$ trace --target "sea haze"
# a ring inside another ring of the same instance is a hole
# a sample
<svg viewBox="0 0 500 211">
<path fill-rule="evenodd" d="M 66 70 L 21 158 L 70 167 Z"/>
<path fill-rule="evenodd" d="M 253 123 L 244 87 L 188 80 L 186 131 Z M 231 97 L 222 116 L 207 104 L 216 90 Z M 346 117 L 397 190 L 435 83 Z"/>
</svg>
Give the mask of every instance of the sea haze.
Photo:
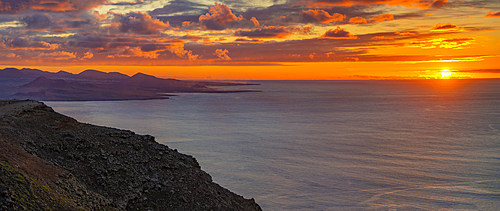
<svg viewBox="0 0 500 211">
<path fill-rule="evenodd" d="M 442 209 L 465 210 L 498 210 L 500 206 L 500 80 L 421 80 L 417 81 L 257 81 L 262 85 L 256 88 L 264 92 L 245 93 L 183 94 L 163 100 L 99 102 L 45 102 L 58 112 L 74 117 L 79 121 L 131 130 L 136 132 L 155 136 L 157 141 L 197 158 L 203 169 L 212 175 L 215 182 L 245 197 L 252 197 L 266 210 L 435 210 Z"/>
</svg>

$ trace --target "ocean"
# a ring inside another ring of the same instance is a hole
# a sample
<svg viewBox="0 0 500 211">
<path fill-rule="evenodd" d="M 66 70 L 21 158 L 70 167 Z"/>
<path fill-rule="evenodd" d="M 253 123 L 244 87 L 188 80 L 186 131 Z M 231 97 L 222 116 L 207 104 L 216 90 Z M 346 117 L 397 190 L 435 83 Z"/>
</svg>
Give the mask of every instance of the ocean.
<svg viewBox="0 0 500 211">
<path fill-rule="evenodd" d="M 149 134 L 155 136 L 157 141 L 196 158 L 204 170 L 212 176 L 214 181 L 236 193 L 255 200 L 265 210 L 271 211 L 278 210 L 500 210 L 500 80 L 426 80 L 404 81 L 252 81 L 262 85 L 249 87 L 263 92 L 211 94 L 182 93 L 166 100 L 78 102 L 44 102 L 56 111 L 74 118 L 82 122 L 130 130 L 140 134 Z"/>
</svg>

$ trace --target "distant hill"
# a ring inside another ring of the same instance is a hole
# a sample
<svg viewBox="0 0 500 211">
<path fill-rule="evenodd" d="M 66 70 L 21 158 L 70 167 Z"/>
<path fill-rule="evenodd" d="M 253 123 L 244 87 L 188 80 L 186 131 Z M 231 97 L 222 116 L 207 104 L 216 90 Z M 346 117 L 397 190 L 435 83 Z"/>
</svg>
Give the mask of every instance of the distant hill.
<svg viewBox="0 0 500 211">
<path fill-rule="evenodd" d="M 254 92 L 258 90 L 218 90 L 215 86 L 230 86 L 257 85 L 255 84 L 224 82 L 202 81 L 184 81 L 173 79 L 164 79 L 142 73 L 137 73 L 131 77 L 127 75 L 117 72 L 112 72 L 108 73 L 95 70 L 89 69 L 77 74 L 61 71 L 56 73 L 33 69 L 25 68 L 21 69 L 13 68 L 0 69 L 0 98 L 8 99 L 13 98 L 43 100 L 73 101 L 78 100 L 134 100 L 157 99 L 164 99 L 168 98 L 166 93 L 219 93 L 242 92 Z"/>
<path fill-rule="evenodd" d="M 78 77 L 83 78 L 99 79 L 106 80 L 125 80 L 130 78 L 130 77 L 124 74 L 116 72 L 113 72 L 107 73 L 89 69 L 77 74 Z"/>
</svg>

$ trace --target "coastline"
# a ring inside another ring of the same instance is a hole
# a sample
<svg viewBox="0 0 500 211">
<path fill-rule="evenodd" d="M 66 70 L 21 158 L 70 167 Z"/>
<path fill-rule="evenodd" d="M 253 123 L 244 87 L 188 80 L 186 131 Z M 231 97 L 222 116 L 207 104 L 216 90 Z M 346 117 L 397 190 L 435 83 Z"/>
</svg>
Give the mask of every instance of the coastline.
<svg viewBox="0 0 500 211">
<path fill-rule="evenodd" d="M 153 210 L 261 210 L 260 206 L 252 199 L 245 199 L 241 196 L 237 195 L 213 182 L 211 176 L 203 171 L 194 157 L 185 155 L 156 142 L 153 136 L 136 134 L 131 131 L 80 123 L 73 119 L 55 112 L 43 103 L 30 100 L 12 100 L 8 101 L 0 101 L 0 140 L 2 145 L 10 145 L 18 151 L 22 152 L 28 157 L 37 157 L 53 168 L 42 169 L 35 174 L 29 171 L 29 165 L 14 164 L 12 154 L 1 150 L 2 169 L 12 169 L 8 172 L 19 172 L 25 178 L 30 178 L 39 181 L 63 200 L 52 206 L 52 210 L 62 206 L 82 206 L 86 209 L 95 210 L 94 205 L 104 210 L 129 210 L 146 206 Z M 102 203 L 83 204 L 85 203 L 65 204 L 63 199 L 73 198 L 77 201 L 83 199 L 76 196 L 73 190 L 62 191 L 62 186 L 68 185 L 68 180 L 60 179 L 65 175 L 87 189 L 83 191 L 88 196 L 95 195 Z M 15 196 L 25 189 L 2 183 L 0 188 L 6 189 L 6 193 L 15 193 L 8 196 Z M 5 206 L 29 206 L 23 201 L 11 200 Z M 33 205 L 40 204 L 40 198 L 32 197 Z M 38 175 L 52 175 L 50 181 Z M 59 169 L 57 174 L 49 169 Z M 38 190 L 36 185 L 31 190 Z M 36 195 L 35 191 L 30 195 Z"/>
</svg>

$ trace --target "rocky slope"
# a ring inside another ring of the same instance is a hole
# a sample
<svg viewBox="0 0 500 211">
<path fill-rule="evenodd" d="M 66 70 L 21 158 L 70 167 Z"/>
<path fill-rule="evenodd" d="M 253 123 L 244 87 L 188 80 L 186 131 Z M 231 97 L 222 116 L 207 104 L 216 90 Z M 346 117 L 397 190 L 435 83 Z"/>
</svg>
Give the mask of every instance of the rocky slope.
<svg viewBox="0 0 500 211">
<path fill-rule="evenodd" d="M 195 158 L 180 153 L 156 142 L 152 136 L 135 134 L 134 132 L 80 123 L 69 117 L 57 113 L 42 103 L 35 101 L 12 101 L 0 101 L 0 209 L 13 210 L 42 210 L 45 206 L 52 210 L 221 210 L 262 210 L 253 199 L 245 199 L 214 183 L 209 175 L 201 169 Z"/>
</svg>

